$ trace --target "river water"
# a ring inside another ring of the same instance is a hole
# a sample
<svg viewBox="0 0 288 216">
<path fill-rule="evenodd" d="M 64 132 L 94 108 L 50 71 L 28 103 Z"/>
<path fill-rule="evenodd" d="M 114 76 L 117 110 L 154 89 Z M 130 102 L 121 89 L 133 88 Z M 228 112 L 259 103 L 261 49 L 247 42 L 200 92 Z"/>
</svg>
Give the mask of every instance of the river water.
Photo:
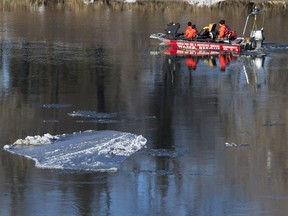
<svg viewBox="0 0 288 216">
<path fill-rule="evenodd" d="M 264 27 L 267 45 L 259 55 L 231 56 L 214 55 L 197 57 L 189 55 L 169 55 L 159 43 L 149 38 L 150 33 L 163 32 L 168 22 L 173 21 L 181 22 L 182 31 L 188 19 L 200 26 L 225 18 L 230 26 L 242 32 L 248 9 L 238 7 L 219 10 L 202 9 L 196 10 L 181 10 L 173 7 L 165 9 L 149 8 L 131 8 L 117 9 L 103 5 L 76 8 L 55 6 L 4 8 L 1 13 L 0 110 L 0 147 L 30 135 L 57 134 L 70 133 L 87 130 L 114 130 L 142 135 L 148 140 L 146 148 L 138 152 L 123 163 L 117 172 L 69 172 L 50 169 L 39 169 L 34 166 L 34 161 L 0 150 L 0 215 L 132 215 L 213 215 L 218 216 L 229 215 L 272 215 L 283 216 L 288 214 L 288 112 L 288 57 L 287 52 L 288 30 L 282 27 L 288 22 L 287 12 L 267 12 Z M 90 118 L 90 111 L 116 116 L 112 118 Z M 71 117 L 70 112 L 80 112 L 82 116 Z"/>
</svg>

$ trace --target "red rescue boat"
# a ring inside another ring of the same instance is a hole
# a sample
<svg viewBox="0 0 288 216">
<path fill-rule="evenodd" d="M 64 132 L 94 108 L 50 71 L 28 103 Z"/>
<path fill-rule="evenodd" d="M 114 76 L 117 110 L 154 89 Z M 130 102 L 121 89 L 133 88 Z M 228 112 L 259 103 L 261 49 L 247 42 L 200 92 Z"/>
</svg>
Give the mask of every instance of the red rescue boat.
<svg viewBox="0 0 288 216">
<path fill-rule="evenodd" d="M 241 45 L 236 43 L 221 43 L 209 40 L 210 41 L 190 41 L 182 39 L 169 39 L 162 35 L 157 34 L 157 39 L 160 40 L 168 45 L 173 47 L 177 49 L 188 50 L 206 50 L 225 51 L 240 54 L 241 50 Z"/>
<path fill-rule="evenodd" d="M 231 39 L 227 38 L 224 40 L 219 40 L 213 36 L 212 32 L 210 32 L 211 38 L 210 36 L 206 37 L 201 36 L 191 39 L 187 39 L 183 37 L 183 34 L 179 34 L 178 31 L 180 27 L 180 23 L 169 23 L 165 33 L 161 33 L 151 34 L 149 38 L 157 39 L 165 43 L 166 45 L 174 47 L 178 49 L 187 50 L 210 50 L 219 51 L 232 52 L 236 54 L 240 54 L 241 52 L 246 51 L 258 49 L 262 48 L 264 39 L 263 28 L 259 29 L 256 29 L 256 17 L 262 10 L 255 8 L 247 17 L 246 22 L 244 28 L 242 37 L 238 37 L 235 39 Z M 250 17 L 254 17 L 254 21 L 252 25 L 252 29 L 249 37 L 245 37 L 245 33 L 248 22 Z"/>
</svg>

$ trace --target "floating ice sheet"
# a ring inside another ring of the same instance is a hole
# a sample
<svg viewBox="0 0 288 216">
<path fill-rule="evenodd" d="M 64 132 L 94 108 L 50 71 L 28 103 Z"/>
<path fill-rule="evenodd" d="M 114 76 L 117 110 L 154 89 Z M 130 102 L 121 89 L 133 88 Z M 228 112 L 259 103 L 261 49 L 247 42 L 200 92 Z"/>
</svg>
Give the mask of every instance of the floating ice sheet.
<svg viewBox="0 0 288 216">
<path fill-rule="evenodd" d="M 48 108 L 46 109 L 55 108 L 53 109 L 67 108 L 71 106 L 70 104 L 45 104 L 41 105 L 41 108 Z"/>
<path fill-rule="evenodd" d="M 142 135 L 138 135 L 115 131 L 86 131 L 84 132 L 79 132 L 68 135 L 66 134 L 54 136 L 47 134 L 43 136 L 29 136 L 24 139 L 19 139 L 13 144 L 4 146 L 5 150 L 11 153 L 17 154 L 34 160 L 36 167 L 54 169 L 84 170 L 91 171 L 116 171 L 124 160 L 145 146 L 147 140 Z"/>
<path fill-rule="evenodd" d="M 95 111 L 86 111 L 82 110 L 84 111 L 77 110 L 79 111 L 74 111 L 70 113 L 68 113 L 69 116 L 74 117 L 92 118 L 109 119 L 117 117 L 117 114 L 115 113 L 99 113 Z"/>
</svg>

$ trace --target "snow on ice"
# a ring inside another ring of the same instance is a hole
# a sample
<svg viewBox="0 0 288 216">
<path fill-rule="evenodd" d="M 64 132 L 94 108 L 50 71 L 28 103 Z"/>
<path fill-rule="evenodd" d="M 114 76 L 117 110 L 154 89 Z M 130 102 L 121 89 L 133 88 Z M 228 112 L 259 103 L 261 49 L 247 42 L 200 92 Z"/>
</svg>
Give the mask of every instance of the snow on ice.
<svg viewBox="0 0 288 216">
<path fill-rule="evenodd" d="M 28 136 L 24 139 L 19 139 L 11 145 L 5 145 L 4 149 L 11 153 L 21 155 L 27 158 L 29 158 L 35 161 L 35 166 L 41 168 L 75 170 L 98 171 L 116 171 L 124 160 L 145 146 L 147 139 L 140 135 L 115 131 L 91 131 L 79 132 L 54 136 L 47 134 L 43 136 Z"/>
</svg>

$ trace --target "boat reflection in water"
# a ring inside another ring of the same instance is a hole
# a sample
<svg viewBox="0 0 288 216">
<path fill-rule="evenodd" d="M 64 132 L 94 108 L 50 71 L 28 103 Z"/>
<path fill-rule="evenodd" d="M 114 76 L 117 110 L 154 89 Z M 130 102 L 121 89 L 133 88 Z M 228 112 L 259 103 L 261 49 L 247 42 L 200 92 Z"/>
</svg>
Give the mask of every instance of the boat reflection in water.
<svg viewBox="0 0 288 216">
<path fill-rule="evenodd" d="M 266 55 L 253 52 L 248 53 L 244 55 L 236 55 L 230 52 L 217 51 L 211 50 L 184 50 L 175 48 L 173 46 L 162 48 L 162 51 L 151 52 L 150 55 L 159 55 L 163 56 L 165 60 L 163 66 L 166 78 L 170 79 L 174 84 L 177 76 L 177 80 L 189 80 L 193 78 L 205 75 L 206 79 L 213 78 L 207 75 L 217 72 L 224 72 L 229 73 L 229 80 L 233 86 L 249 86 L 253 89 L 256 90 L 265 85 L 267 79 L 264 64 Z"/>
<path fill-rule="evenodd" d="M 229 65 L 231 61 L 233 61 L 237 60 L 237 56 L 230 55 L 232 54 L 230 53 L 225 53 L 219 52 L 216 54 L 207 53 L 205 56 L 203 52 L 201 56 L 188 55 L 184 58 L 186 58 L 186 63 L 189 69 L 191 69 L 196 70 L 197 64 L 200 61 L 202 61 L 208 64 L 210 67 L 211 68 L 217 67 L 217 62 L 218 62 L 220 70 L 223 71 L 225 71 L 227 66 Z"/>
<path fill-rule="evenodd" d="M 211 50 L 188 50 L 178 49 L 174 47 L 170 46 L 162 52 L 161 51 L 150 53 L 153 54 L 160 54 L 168 56 L 171 58 L 181 58 L 181 59 L 185 58 L 185 61 L 188 68 L 192 70 L 196 70 L 197 68 L 198 63 L 202 62 L 207 63 L 207 64 L 210 68 L 214 68 L 219 67 L 220 71 L 225 71 L 228 65 L 232 62 L 237 60 L 238 56 L 230 52 Z"/>
<path fill-rule="evenodd" d="M 267 84 L 267 74 L 265 70 L 266 59 L 266 55 L 262 54 L 258 55 L 251 55 L 241 56 L 241 60 L 243 71 L 243 73 L 245 77 L 245 83 L 251 86 L 256 90 Z"/>
</svg>

